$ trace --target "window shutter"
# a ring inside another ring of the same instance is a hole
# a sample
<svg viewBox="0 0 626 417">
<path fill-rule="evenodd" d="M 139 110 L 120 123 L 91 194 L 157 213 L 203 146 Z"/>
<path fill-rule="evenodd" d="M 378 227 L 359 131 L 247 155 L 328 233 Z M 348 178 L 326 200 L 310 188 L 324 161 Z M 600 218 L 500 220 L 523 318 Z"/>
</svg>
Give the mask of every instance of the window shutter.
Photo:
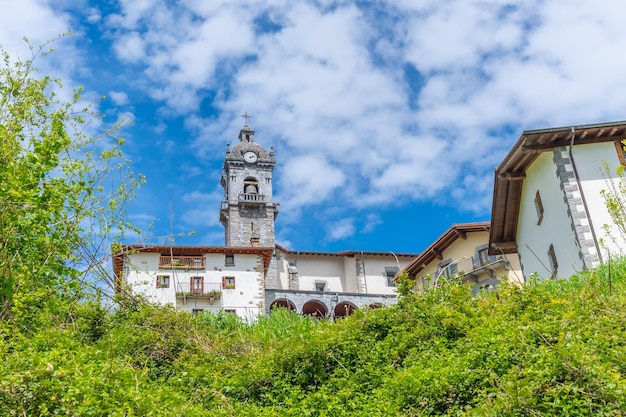
<svg viewBox="0 0 626 417">
<path fill-rule="evenodd" d="M 226 278 L 224 275 L 222 278 L 222 288 L 224 289 L 226 286 Z"/>
<path fill-rule="evenodd" d="M 161 278 L 162 277 L 158 276 L 156 278 L 156 288 L 161 288 Z"/>
</svg>

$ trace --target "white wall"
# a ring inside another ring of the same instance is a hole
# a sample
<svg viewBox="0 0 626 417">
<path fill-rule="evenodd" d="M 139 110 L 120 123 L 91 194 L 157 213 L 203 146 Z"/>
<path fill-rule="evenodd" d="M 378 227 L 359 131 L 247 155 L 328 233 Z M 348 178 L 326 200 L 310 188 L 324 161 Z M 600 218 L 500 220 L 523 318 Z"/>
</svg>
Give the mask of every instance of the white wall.
<svg viewBox="0 0 626 417">
<path fill-rule="evenodd" d="M 385 267 L 392 268 L 398 268 L 398 264 L 400 272 L 408 263 L 412 259 L 398 258 L 398 263 L 391 254 L 388 256 L 365 256 L 365 266 L 364 266 L 367 282 L 367 292 L 370 294 L 396 294 L 395 286 L 389 286 L 387 282 L 387 277 L 385 273 Z"/>
<path fill-rule="evenodd" d="M 551 275 L 548 251 L 551 243 L 553 245 L 558 263 L 558 277 L 569 277 L 582 269 L 582 262 L 579 257 L 579 249 L 575 242 L 575 235 L 571 228 L 571 220 L 567 213 L 567 207 L 557 174 L 552 152 L 543 152 L 527 170 L 522 192 L 518 225 L 517 230 L 517 245 L 524 276 L 527 280 L 534 273 L 538 273 L 539 277 L 548 279 Z M 543 218 L 541 224 L 537 225 L 538 218 L 534 201 L 537 190 L 539 190 L 544 209 Z"/>
<path fill-rule="evenodd" d="M 626 246 L 622 237 L 613 223 L 600 192 L 604 189 L 608 189 L 607 179 L 604 178 L 603 162 L 608 162 L 610 167 L 610 174 L 612 178 L 616 178 L 615 170 L 620 164 L 615 145 L 611 142 L 574 146 L 573 151 L 574 158 L 591 219 L 598 241 L 604 243 L 601 245 L 602 261 L 608 261 L 607 249 L 611 254 L 622 254 Z M 610 236 L 604 229 L 606 224 L 610 229 Z M 614 243 L 611 235 L 618 239 Z"/>
<path fill-rule="evenodd" d="M 297 261 L 297 266 L 299 277 L 299 289 L 306 291 L 316 291 L 316 282 L 326 282 L 325 291 L 330 292 L 345 292 L 343 284 L 344 271 L 343 258 L 339 256 L 309 255 L 305 255 L 299 254 Z"/>
<path fill-rule="evenodd" d="M 206 268 L 201 270 L 167 269 L 159 269 L 160 253 L 134 253 L 128 255 L 129 268 L 127 278 L 127 282 L 134 293 L 143 295 L 148 301 L 162 305 L 169 304 L 174 305 L 183 310 L 190 312 L 194 309 L 202 309 L 210 311 L 218 311 L 222 309 L 236 310 L 236 314 L 249 320 L 257 316 L 259 311 L 263 311 L 264 292 L 262 271 L 257 271 L 262 265 L 262 257 L 255 255 L 235 254 L 235 265 L 226 267 L 224 254 L 204 254 Z M 192 276 L 203 276 L 205 292 L 215 289 L 221 291 L 221 297 L 212 302 L 208 299 L 195 297 L 177 298 L 176 292 L 190 292 L 190 282 Z M 169 288 L 157 288 L 155 278 L 159 275 L 167 275 L 171 278 Z M 235 277 L 235 289 L 222 289 L 222 279 L 225 275 Z"/>
<path fill-rule="evenodd" d="M 398 263 L 392 254 L 386 255 L 362 255 L 358 252 L 353 256 L 343 256 L 331 254 L 298 254 L 294 253 L 286 254 L 281 252 L 278 267 L 279 282 L 283 289 L 287 289 L 289 276 L 288 271 L 288 263 L 292 262 L 296 264 L 299 280 L 299 290 L 306 291 L 315 291 L 317 282 L 326 282 L 325 292 L 339 292 L 356 293 L 360 292 L 358 283 L 357 272 L 358 268 L 361 278 L 365 272 L 366 278 L 365 285 L 360 288 L 363 292 L 366 288 L 368 294 L 395 294 L 395 287 L 387 285 L 387 278 L 385 272 L 385 267 L 397 267 L 399 262 L 400 270 L 406 266 L 413 258 L 398 256 Z M 362 265 L 356 266 L 361 263 L 364 257 L 364 272 Z"/>
</svg>

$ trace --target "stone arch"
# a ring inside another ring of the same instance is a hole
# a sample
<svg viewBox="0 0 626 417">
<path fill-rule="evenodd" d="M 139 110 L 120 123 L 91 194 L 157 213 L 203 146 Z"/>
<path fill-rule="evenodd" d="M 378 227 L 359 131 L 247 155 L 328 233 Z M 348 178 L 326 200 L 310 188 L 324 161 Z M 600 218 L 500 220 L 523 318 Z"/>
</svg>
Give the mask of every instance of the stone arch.
<svg viewBox="0 0 626 417">
<path fill-rule="evenodd" d="M 346 317 L 352 314 L 358 308 L 352 303 L 347 301 L 338 302 L 334 309 L 334 317 L 337 318 L 341 318 Z"/>
<path fill-rule="evenodd" d="M 325 318 L 328 313 L 328 309 L 325 304 L 318 300 L 310 300 L 303 304 L 302 310 L 302 314 L 310 316 L 316 318 Z"/>
<path fill-rule="evenodd" d="M 295 311 L 296 309 L 295 304 L 291 301 L 285 298 L 281 298 L 272 302 L 270 306 L 270 311 L 271 311 L 277 308 L 283 308 L 291 311 Z"/>
</svg>

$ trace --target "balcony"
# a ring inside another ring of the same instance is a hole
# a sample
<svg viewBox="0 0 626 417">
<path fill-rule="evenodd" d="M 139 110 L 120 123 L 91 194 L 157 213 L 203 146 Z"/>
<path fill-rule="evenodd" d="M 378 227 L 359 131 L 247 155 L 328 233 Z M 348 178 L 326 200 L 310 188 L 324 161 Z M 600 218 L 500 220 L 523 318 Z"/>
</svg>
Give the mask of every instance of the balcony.
<svg viewBox="0 0 626 417">
<path fill-rule="evenodd" d="M 239 202 L 254 203 L 264 203 L 265 201 L 265 196 L 261 194 L 251 193 L 240 193 L 238 197 Z"/>
<path fill-rule="evenodd" d="M 458 276 L 465 282 L 471 281 L 478 282 L 482 276 L 483 277 L 492 276 L 498 272 L 502 272 L 507 268 L 508 262 L 503 256 L 493 257 L 489 257 L 489 258 L 486 262 L 482 263 L 477 259 L 473 258 L 468 258 L 462 259 L 456 262 L 456 271 L 458 271 Z"/>
<path fill-rule="evenodd" d="M 161 256 L 159 262 L 159 269 L 188 269 L 198 270 L 205 269 L 205 258 L 202 256 Z"/>
<path fill-rule="evenodd" d="M 180 281 L 176 287 L 176 297 L 184 299 L 210 299 L 208 301 L 220 299 L 222 294 L 221 283 L 194 283 L 195 287 L 191 285 L 190 281 Z"/>
</svg>

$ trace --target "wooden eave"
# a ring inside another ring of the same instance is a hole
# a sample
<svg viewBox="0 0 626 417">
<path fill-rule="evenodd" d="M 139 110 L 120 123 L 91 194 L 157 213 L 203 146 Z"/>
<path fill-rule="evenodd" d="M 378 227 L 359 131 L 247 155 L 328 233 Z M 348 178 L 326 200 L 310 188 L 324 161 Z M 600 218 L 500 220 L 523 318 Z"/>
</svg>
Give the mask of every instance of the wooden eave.
<svg viewBox="0 0 626 417">
<path fill-rule="evenodd" d="M 467 233 L 485 231 L 489 231 L 490 226 L 490 222 L 475 222 L 477 223 L 454 224 L 436 240 L 430 245 L 418 256 L 408 264 L 405 270 L 412 279 L 427 265 L 436 259 L 443 260 L 442 253 L 457 240 L 467 238 Z"/>
<path fill-rule="evenodd" d="M 571 142 L 573 132 L 575 145 L 580 145 L 605 142 L 619 142 L 626 138 L 626 121 L 616 122 L 524 131 L 513 147 L 500 164 L 495 170 L 494 188 L 492 206 L 492 216 L 489 243 L 490 241 L 489 254 L 494 255 L 512 253 L 517 252 L 516 243 L 516 234 L 518 223 L 522 189 L 526 171 L 538 157 L 542 153 L 558 147 L 568 147 Z"/>
</svg>

